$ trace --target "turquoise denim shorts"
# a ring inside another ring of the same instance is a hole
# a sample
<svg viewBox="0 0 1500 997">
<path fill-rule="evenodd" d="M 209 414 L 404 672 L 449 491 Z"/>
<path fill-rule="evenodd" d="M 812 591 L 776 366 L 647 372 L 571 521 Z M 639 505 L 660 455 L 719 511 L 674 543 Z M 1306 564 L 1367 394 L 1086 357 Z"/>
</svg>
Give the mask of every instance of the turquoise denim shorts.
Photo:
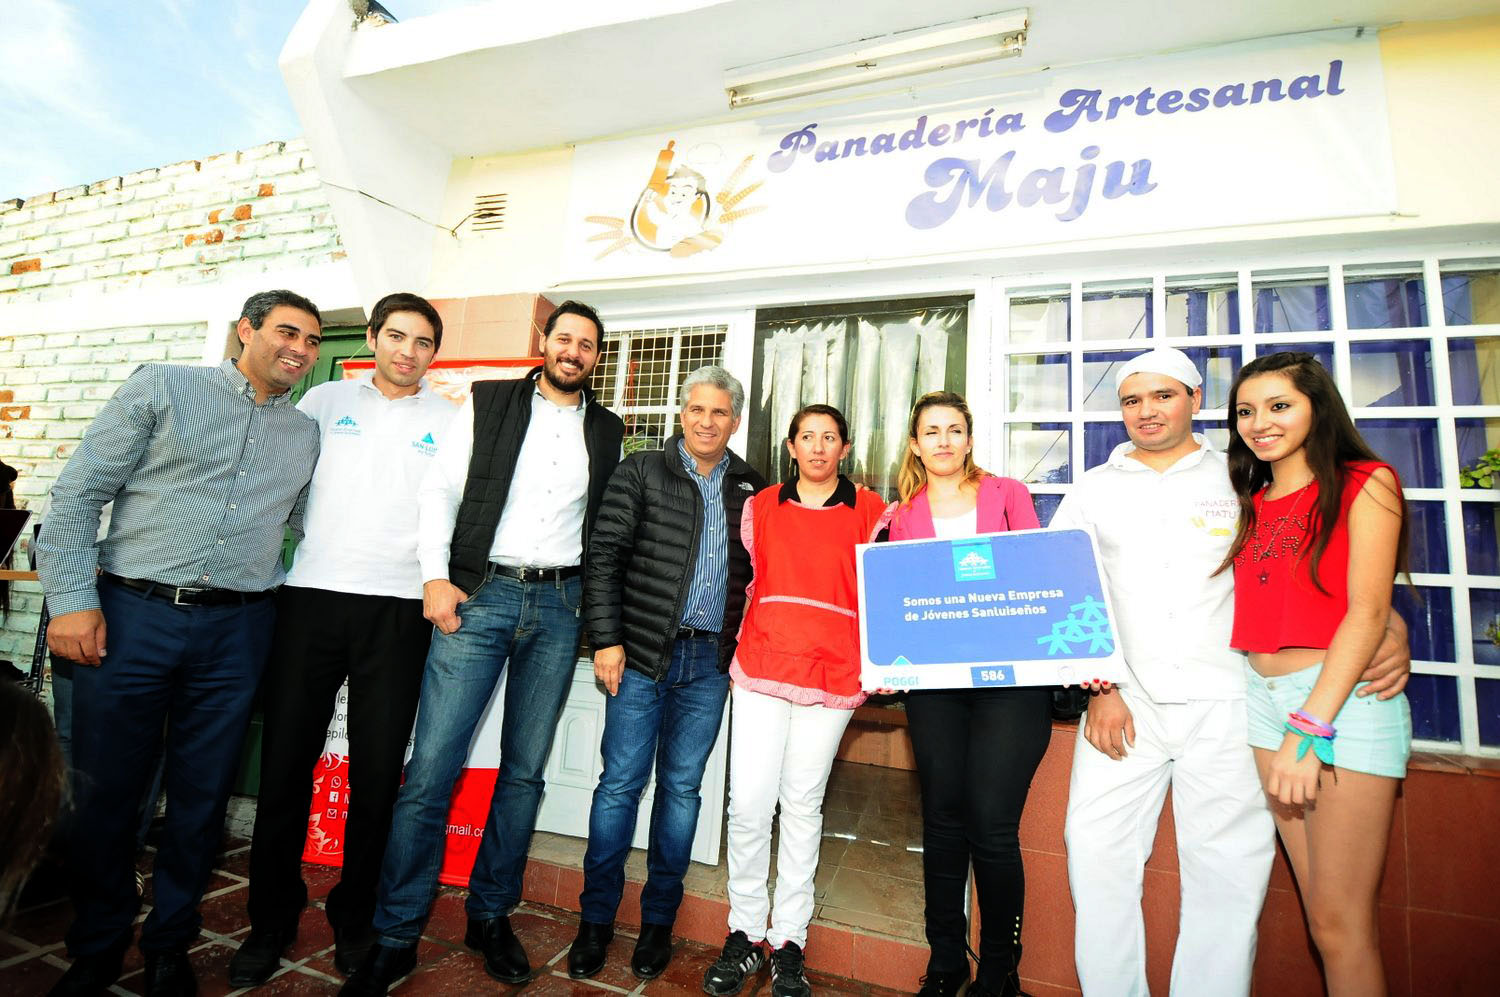
<svg viewBox="0 0 1500 997">
<path fill-rule="evenodd" d="M 1412 730 L 1410 708 L 1404 693 L 1382 702 L 1374 696 L 1359 698 L 1352 692 L 1337 714 L 1330 722 L 1337 730 L 1333 743 L 1335 767 L 1391 778 L 1404 778 L 1411 750 Z M 1252 747 L 1273 750 L 1281 748 L 1289 714 L 1303 707 L 1322 670 L 1321 663 L 1289 674 L 1269 678 L 1260 676 L 1246 663 L 1248 686 L 1248 740 Z"/>
</svg>

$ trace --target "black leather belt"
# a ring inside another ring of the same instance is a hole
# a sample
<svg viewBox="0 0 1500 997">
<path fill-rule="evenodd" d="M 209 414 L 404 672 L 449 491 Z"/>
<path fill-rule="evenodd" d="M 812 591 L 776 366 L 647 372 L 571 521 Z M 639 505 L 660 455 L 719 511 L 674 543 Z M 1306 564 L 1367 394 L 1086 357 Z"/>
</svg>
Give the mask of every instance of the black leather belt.
<svg viewBox="0 0 1500 997">
<path fill-rule="evenodd" d="M 213 588 L 187 587 L 176 587 L 147 580 L 125 578 L 111 573 L 104 573 L 103 577 L 117 584 L 145 595 L 180 606 L 202 606 L 241 605 L 259 601 L 274 595 L 274 590 L 247 592 Z"/>
<path fill-rule="evenodd" d="M 580 566 L 552 567 L 545 568 L 515 567 L 492 562 L 490 566 L 492 574 L 512 578 L 524 583 L 545 582 L 553 582 L 578 576 L 581 572 Z"/>
<path fill-rule="evenodd" d="M 676 631 L 676 640 L 718 640 L 720 636 L 719 632 L 697 628 L 682 626 Z"/>
</svg>

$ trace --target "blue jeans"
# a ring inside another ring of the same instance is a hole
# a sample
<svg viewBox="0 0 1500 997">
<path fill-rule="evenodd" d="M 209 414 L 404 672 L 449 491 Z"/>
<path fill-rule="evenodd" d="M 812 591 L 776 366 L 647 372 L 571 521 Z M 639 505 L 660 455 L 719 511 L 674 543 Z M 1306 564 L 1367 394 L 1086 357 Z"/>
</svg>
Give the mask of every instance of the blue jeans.
<svg viewBox="0 0 1500 997">
<path fill-rule="evenodd" d="M 274 601 L 268 598 L 245 605 L 182 608 L 102 579 L 97 589 L 108 628 L 109 654 L 99 667 L 75 666 L 73 692 L 72 748 L 78 794 L 68 850 L 75 920 L 67 935 L 68 950 L 75 958 L 101 953 L 127 937 L 140 904 L 133 877 L 140 801 L 153 775 L 165 733 L 166 818 L 153 872 L 153 909 L 141 932 L 140 947 L 149 952 L 184 948 L 198 936 L 201 919 L 196 908 L 211 874 L 222 833 L 225 812 L 255 694 L 267 658 L 275 617 Z"/>
<path fill-rule="evenodd" d="M 491 918 L 509 913 L 520 901 L 527 853 L 544 787 L 543 772 L 576 663 L 580 628 L 581 578 L 527 583 L 493 573 L 458 609 L 462 627 L 449 636 L 434 630 L 422 680 L 413 751 L 397 800 L 383 862 L 374 925 L 382 943 L 398 948 L 416 945 L 436 890 L 453 787 L 465 763 L 473 734 L 508 663 L 510 672 L 505 695 L 500 764 L 486 825 L 470 878 L 467 911 L 472 918 Z"/>
<path fill-rule="evenodd" d="M 672 926 L 683 895 L 682 883 L 689 861 L 701 804 L 700 790 L 705 767 L 719 732 L 730 679 L 719 671 L 717 639 L 676 640 L 667 675 L 658 683 L 627 667 L 616 696 L 607 699 L 602 749 L 604 769 L 593 797 L 584 870 L 585 880 L 580 902 L 582 919 L 600 924 L 613 921 L 624 890 L 624 870 L 641 798 L 655 758 L 657 783 L 651 814 L 647 863 L 648 877 L 641 896 L 642 922 Z"/>
</svg>

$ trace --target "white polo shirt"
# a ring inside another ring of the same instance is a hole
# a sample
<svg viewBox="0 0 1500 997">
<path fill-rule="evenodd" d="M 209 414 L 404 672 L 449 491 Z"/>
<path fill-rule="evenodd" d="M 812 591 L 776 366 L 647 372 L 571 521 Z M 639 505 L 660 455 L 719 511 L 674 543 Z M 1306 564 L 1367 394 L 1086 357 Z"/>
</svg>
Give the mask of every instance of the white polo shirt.
<svg viewBox="0 0 1500 997">
<path fill-rule="evenodd" d="M 530 419 L 516 459 L 506 499 L 489 554 L 489 560 L 513 567 L 567 567 L 581 564 L 589 481 L 589 462 L 584 431 L 587 401 L 568 406 L 555 405 L 533 386 Z M 455 417 L 450 436 L 419 492 L 420 522 L 419 555 L 423 580 L 448 579 L 452 537 L 472 457 L 475 412 L 471 393 Z"/>
<path fill-rule="evenodd" d="M 417 555 L 418 523 L 417 492 L 459 407 L 433 392 L 423 380 L 416 394 L 396 399 L 386 398 L 374 385 L 371 373 L 358 379 L 330 382 L 312 387 L 297 406 L 317 421 L 321 431 L 321 452 L 310 486 L 304 534 L 286 584 L 348 593 L 421 599 L 422 581 Z"/>
<path fill-rule="evenodd" d="M 1160 473 L 1130 455 L 1135 445 L 1128 441 L 1117 446 L 1106 463 L 1088 471 L 1064 500 L 1049 526 L 1068 528 L 1090 526 L 1095 531 L 1116 616 L 1118 635 L 1132 678 L 1151 700 L 1166 703 L 1245 697 L 1244 655 L 1229 647 L 1234 611 L 1232 569 L 1213 577 L 1232 541 L 1239 514 L 1224 456 L 1198 434 L 1193 435 L 1200 448 Z"/>
</svg>

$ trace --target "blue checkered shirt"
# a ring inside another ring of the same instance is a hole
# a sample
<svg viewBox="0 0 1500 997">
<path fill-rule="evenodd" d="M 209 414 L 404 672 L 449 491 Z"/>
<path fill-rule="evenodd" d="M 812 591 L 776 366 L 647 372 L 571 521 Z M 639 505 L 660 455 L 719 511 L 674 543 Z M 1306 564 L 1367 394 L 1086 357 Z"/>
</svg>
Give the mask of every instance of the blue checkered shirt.
<svg viewBox="0 0 1500 997">
<path fill-rule="evenodd" d="M 686 448 L 684 441 L 679 438 L 677 442 L 679 457 L 702 498 L 702 525 L 692 570 L 691 580 L 683 607 L 681 625 L 716 632 L 722 628 L 728 581 L 728 529 L 723 499 L 723 481 L 729 462 L 727 451 L 709 476 L 698 474 L 696 461 Z"/>
<path fill-rule="evenodd" d="M 300 539 L 307 488 L 320 448 L 317 422 L 292 406 L 288 392 L 256 405 L 255 391 L 231 359 L 214 368 L 145 363 L 132 374 L 95 418 L 52 488 L 50 508 L 37 543 L 38 565 L 49 611 L 55 616 L 98 607 L 95 567 L 120 576 L 165 584 L 253 592 L 274 588 L 284 580 L 280 555 L 286 526 Z M 97 541 L 102 506 L 114 501 L 107 537 Z"/>
</svg>

